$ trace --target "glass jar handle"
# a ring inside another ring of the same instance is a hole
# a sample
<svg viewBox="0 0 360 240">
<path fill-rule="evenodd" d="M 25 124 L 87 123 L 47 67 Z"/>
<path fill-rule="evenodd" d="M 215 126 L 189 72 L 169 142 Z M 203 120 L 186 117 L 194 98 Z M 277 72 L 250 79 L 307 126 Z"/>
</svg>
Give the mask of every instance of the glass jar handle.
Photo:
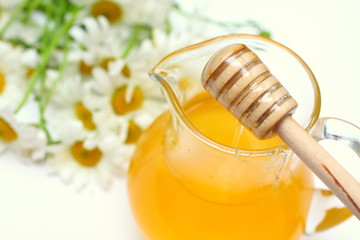
<svg viewBox="0 0 360 240">
<path fill-rule="evenodd" d="M 328 229 L 344 221 L 352 216 L 352 214 L 332 192 L 324 187 L 323 189 L 316 189 L 314 192 L 314 196 L 312 202 L 310 211 L 307 222 L 306 233 L 310 234 Z M 311 134 L 315 139 L 319 141 L 327 139 L 331 139 L 345 144 L 354 150 L 358 157 L 360 157 L 360 128 L 351 123 L 348 122 L 341 119 L 333 118 L 320 118 L 311 132 Z M 352 174 L 358 181 L 360 178 L 360 174 L 356 175 Z M 360 161 L 356 162 L 360 164 Z"/>
</svg>

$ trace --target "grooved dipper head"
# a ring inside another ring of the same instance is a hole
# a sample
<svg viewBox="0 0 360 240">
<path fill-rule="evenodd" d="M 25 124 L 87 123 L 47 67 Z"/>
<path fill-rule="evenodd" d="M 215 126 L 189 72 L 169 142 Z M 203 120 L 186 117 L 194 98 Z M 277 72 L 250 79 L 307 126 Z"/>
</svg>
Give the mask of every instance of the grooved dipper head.
<svg viewBox="0 0 360 240">
<path fill-rule="evenodd" d="M 243 44 L 234 44 L 223 48 L 213 55 L 204 68 L 201 79 L 203 87 L 236 117 L 260 139 L 271 137 L 277 124 L 285 117 L 293 112 L 297 106 L 297 102 L 292 98 L 288 92 L 274 76 L 270 72 L 257 55 Z"/>
</svg>

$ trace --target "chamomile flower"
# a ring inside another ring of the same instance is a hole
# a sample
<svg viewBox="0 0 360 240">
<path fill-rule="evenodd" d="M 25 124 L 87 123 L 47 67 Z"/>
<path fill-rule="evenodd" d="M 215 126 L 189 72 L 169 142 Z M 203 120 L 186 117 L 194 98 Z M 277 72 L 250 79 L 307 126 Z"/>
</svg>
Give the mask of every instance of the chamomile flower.
<svg viewBox="0 0 360 240">
<path fill-rule="evenodd" d="M 133 0 L 71 0 L 71 2 L 75 5 L 79 6 L 88 7 L 89 9 L 89 14 L 93 17 L 103 16 L 107 18 L 110 23 L 115 23 L 120 21 L 123 20 L 124 12 L 124 5 L 126 5 Z"/>
<path fill-rule="evenodd" d="M 113 24 L 123 21 L 125 15 L 127 11 L 126 10 L 126 6 L 133 0 L 99 0 L 92 3 L 90 14 L 94 17 L 102 16 L 106 17 L 109 22 Z"/>
<path fill-rule="evenodd" d="M 165 20 L 168 16 L 171 8 L 172 0 L 145 1 L 141 0 L 90 0 L 92 3 L 90 12 L 93 17 L 104 16 L 112 24 L 122 23 L 129 24 L 139 24 L 137 23 L 146 24 L 152 26 L 159 25 L 163 25 L 165 22 Z M 77 0 L 78 2 L 81 0 Z"/>
<path fill-rule="evenodd" d="M 123 115 L 118 115 L 112 114 L 111 105 L 111 100 L 114 90 L 126 85 L 126 79 L 119 74 L 113 75 L 109 74 L 107 70 L 101 67 L 96 67 L 93 71 L 93 79 L 89 83 L 92 95 L 91 98 L 94 101 L 88 101 L 89 107 L 94 113 L 94 120 L 95 124 L 99 124 L 107 126 L 116 132 L 119 132 L 119 129 L 121 129 L 120 133 L 122 134 L 124 124 L 126 120 Z M 116 71 L 113 69 L 121 69 L 124 65 L 124 61 L 117 60 L 117 61 L 109 63 L 110 71 Z M 108 114 L 102 114 L 105 112 L 111 112 Z"/>
<path fill-rule="evenodd" d="M 87 106 L 85 99 L 86 100 L 89 89 L 87 84 L 82 82 L 81 78 L 79 74 L 71 76 L 64 76 L 61 82 L 57 87 L 55 92 L 51 100 L 51 104 L 48 109 L 49 113 L 49 124 L 51 124 L 57 128 L 58 125 L 61 129 L 61 126 L 64 120 L 77 122 L 83 126 L 84 130 L 91 131 L 97 128 L 93 121 L 92 113 Z"/>
<path fill-rule="evenodd" d="M 106 123 L 106 125 L 111 126 L 114 130 L 122 127 L 118 125 L 123 126 L 123 122 L 126 121 L 128 126 L 128 136 L 138 136 L 136 137 L 130 137 L 135 140 L 126 139 L 125 143 L 135 143 L 137 138 L 140 134 L 154 119 L 158 115 L 164 110 L 164 103 L 161 98 L 154 97 L 154 93 L 159 91 L 157 87 L 147 76 L 147 72 L 133 72 L 131 67 L 137 64 L 128 64 L 121 60 L 116 60 L 109 64 L 109 69 L 97 68 L 93 70 L 94 79 L 90 83 L 94 92 L 97 94 L 92 97 L 97 100 L 93 102 L 92 109 L 98 109 L 94 116 L 95 121 Z"/>
<path fill-rule="evenodd" d="M 53 173 L 59 175 L 66 183 L 74 183 L 75 186 L 80 189 L 88 185 L 92 182 L 98 182 L 105 190 L 109 187 L 114 176 L 119 176 L 126 170 L 133 147 L 125 144 L 127 129 L 126 121 L 122 121 L 122 126 L 115 131 L 110 131 L 105 122 L 95 122 L 93 118 L 93 113 L 87 105 L 87 100 L 92 102 L 93 98 L 88 97 L 88 91 L 87 84 L 83 83 L 79 75 L 74 76 L 67 76 L 59 85 L 52 99 L 52 106 L 49 106 L 49 113 L 52 117 L 49 123 L 52 127 L 55 138 L 61 143 L 51 149 L 52 156 L 48 161 Z"/>
<path fill-rule="evenodd" d="M 99 18 L 95 18 L 89 17 L 84 19 L 81 24 L 74 27 L 70 30 L 70 34 L 75 40 L 77 44 L 72 50 L 71 54 L 70 59 L 74 60 L 78 60 L 81 65 L 79 67 L 80 72 L 87 74 L 91 74 L 91 71 L 94 65 L 99 65 L 102 60 L 109 57 L 114 57 L 120 55 L 121 49 L 120 44 L 123 42 L 118 38 L 120 33 L 116 30 L 110 27 L 108 20 L 102 16 L 97 17 Z"/>
<path fill-rule="evenodd" d="M 36 127 L 28 123 L 20 121 L 17 116 L 13 114 L 13 108 L 9 106 L 2 103 L 0 107 L 0 152 L 8 150 L 18 154 L 22 156 L 35 161 L 44 159 L 46 154 L 46 137 L 43 131 Z"/>
<path fill-rule="evenodd" d="M 26 86 L 26 70 L 24 65 L 19 60 L 23 58 L 23 53 L 22 49 L 13 46 L 6 42 L 0 41 L 0 94 L 0 101 L 18 102 L 22 96 Z"/>
<path fill-rule="evenodd" d="M 48 158 L 48 162 L 53 174 L 59 175 L 62 180 L 67 183 L 72 183 L 80 190 L 96 182 L 106 190 L 110 187 L 114 177 L 123 175 L 127 167 L 128 162 L 134 148 L 124 144 L 119 137 L 109 132 L 104 133 L 98 132 L 96 134 L 84 135 L 80 125 L 73 125 L 72 127 L 68 126 L 61 131 L 63 143 L 52 150 L 52 157 Z"/>
<path fill-rule="evenodd" d="M 126 103 L 130 103 L 136 100 L 136 95 L 139 95 L 139 91 L 143 93 L 143 100 L 141 104 L 141 108 L 130 111 L 126 115 L 137 123 L 143 128 L 146 128 L 153 120 L 156 117 L 166 109 L 166 104 L 160 89 L 156 82 L 149 78 L 148 73 L 151 67 L 155 65 L 164 55 L 157 49 L 153 47 L 146 48 L 140 47 L 132 52 L 126 60 L 126 63 L 123 68 L 122 74 L 126 68 L 126 72 L 125 76 L 127 80 L 127 85 L 124 99 Z"/>
<path fill-rule="evenodd" d="M 84 0 L 91 3 L 90 14 L 94 17 L 102 16 L 106 17 L 108 21 L 112 24 L 123 23 L 130 24 L 134 24 L 138 23 L 147 24 L 153 26 L 161 24 L 164 24 L 166 18 L 168 17 L 172 2 L 171 0 L 148 1 L 136 0 Z M 73 0 L 80 4 L 81 4 L 81 0 Z"/>
</svg>

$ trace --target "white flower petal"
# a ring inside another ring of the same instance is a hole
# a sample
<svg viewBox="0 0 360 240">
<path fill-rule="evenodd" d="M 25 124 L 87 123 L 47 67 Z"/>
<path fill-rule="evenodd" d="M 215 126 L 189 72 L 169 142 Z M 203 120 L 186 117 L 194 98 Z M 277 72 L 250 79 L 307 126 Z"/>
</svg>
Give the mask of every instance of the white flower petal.
<svg viewBox="0 0 360 240">
<path fill-rule="evenodd" d="M 110 28 L 110 24 L 106 18 L 104 16 L 100 15 L 98 18 L 99 27 L 102 31 L 106 33 L 109 28 Z"/>
<path fill-rule="evenodd" d="M 77 174 L 77 166 L 75 164 L 71 163 L 66 163 L 68 164 L 63 165 L 60 171 L 59 170 L 59 175 L 62 180 L 66 183 L 68 184 L 72 182 L 74 178 Z"/>
<path fill-rule="evenodd" d="M 90 169 L 84 169 L 78 170 L 74 176 L 72 183 L 74 186 L 78 191 L 82 191 L 86 186 L 88 184 L 91 177 L 91 172 L 94 170 Z"/>
<path fill-rule="evenodd" d="M 96 175 L 95 175 L 97 180 L 98 180 L 100 184 L 105 190 L 109 189 L 112 183 L 112 178 L 111 174 L 108 169 L 107 169 L 105 164 L 99 164 L 98 169 L 97 167 Z"/>
<path fill-rule="evenodd" d="M 94 87 L 97 92 L 105 94 L 107 93 L 111 93 L 112 91 L 111 81 L 109 77 L 103 69 L 99 68 L 94 68 L 92 73 L 94 77 Z"/>
<path fill-rule="evenodd" d="M 113 61 L 109 63 L 109 75 L 111 76 L 115 76 L 119 74 L 124 66 L 125 62 L 117 59 L 116 61 Z"/>
<path fill-rule="evenodd" d="M 69 32 L 72 37 L 79 42 L 83 42 L 86 35 L 83 29 L 82 29 L 77 26 L 76 27 L 72 27 Z"/>
</svg>

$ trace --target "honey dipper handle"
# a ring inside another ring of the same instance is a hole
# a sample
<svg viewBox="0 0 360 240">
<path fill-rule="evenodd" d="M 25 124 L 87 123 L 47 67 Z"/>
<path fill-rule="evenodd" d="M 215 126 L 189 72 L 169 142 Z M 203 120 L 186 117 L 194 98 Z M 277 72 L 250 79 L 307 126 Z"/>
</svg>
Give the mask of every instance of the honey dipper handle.
<svg viewBox="0 0 360 240">
<path fill-rule="evenodd" d="M 360 185 L 334 158 L 311 136 L 290 116 L 287 116 L 277 127 L 277 133 L 283 140 L 304 163 L 322 180 L 356 217 L 360 220 Z"/>
</svg>

